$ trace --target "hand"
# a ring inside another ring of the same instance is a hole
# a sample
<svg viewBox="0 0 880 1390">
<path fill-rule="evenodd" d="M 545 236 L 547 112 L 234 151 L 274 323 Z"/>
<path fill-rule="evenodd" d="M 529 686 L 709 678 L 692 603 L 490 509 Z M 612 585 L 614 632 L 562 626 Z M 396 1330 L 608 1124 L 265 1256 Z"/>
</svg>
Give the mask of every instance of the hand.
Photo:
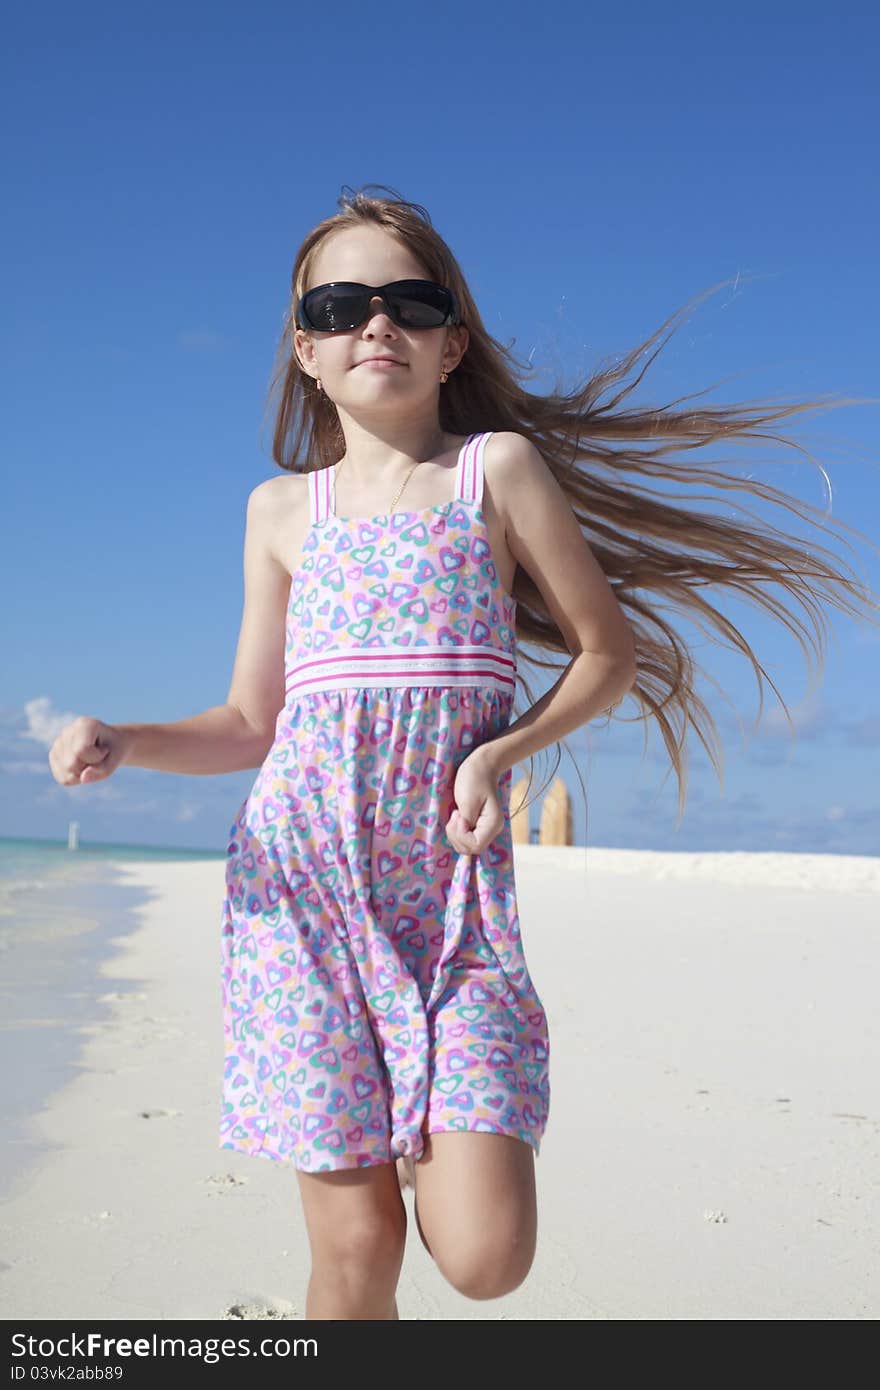
<svg viewBox="0 0 880 1390">
<path fill-rule="evenodd" d="M 470 855 L 482 853 L 503 828 L 505 821 L 504 812 L 498 793 L 498 774 L 478 747 L 465 758 L 458 768 L 453 787 L 454 808 L 445 828 L 446 834 L 453 848 L 459 853 Z"/>
<path fill-rule="evenodd" d="M 49 764 L 56 781 L 65 786 L 87 784 L 107 779 L 118 767 L 130 748 L 133 736 L 92 717 L 80 716 L 64 727 L 49 750 Z"/>
</svg>

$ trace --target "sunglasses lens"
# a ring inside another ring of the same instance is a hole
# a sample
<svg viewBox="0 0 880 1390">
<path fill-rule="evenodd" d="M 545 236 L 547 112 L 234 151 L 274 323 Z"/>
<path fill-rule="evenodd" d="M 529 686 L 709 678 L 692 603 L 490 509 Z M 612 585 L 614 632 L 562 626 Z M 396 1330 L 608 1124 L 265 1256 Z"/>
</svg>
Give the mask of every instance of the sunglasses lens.
<svg viewBox="0 0 880 1390">
<path fill-rule="evenodd" d="M 450 298 L 447 291 L 441 287 L 425 282 L 416 281 L 400 284 L 388 292 L 389 299 L 401 325 L 414 328 L 442 326 L 450 309 Z"/>
<path fill-rule="evenodd" d="M 363 317 L 366 301 L 364 293 L 354 287 L 335 286 L 315 289 L 303 297 L 303 306 L 314 327 L 319 331 L 338 331 L 356 326 Z"/>
<path fill-rule="evenodd" d="M 317 288 L 304 295 L 301 306 L 312 327 L 319 331 L 332 332 L 350 329 L 361 325 L 370 309 L 366 289 L 354 284 L 336 284 Z M 391 315 L 400 326 L 413 328 L 438 327 L 444 324 L 452 307 L 452 295 L 444 287 L 425 281 L 401 281 L 386 290 Z"/>
</svg>

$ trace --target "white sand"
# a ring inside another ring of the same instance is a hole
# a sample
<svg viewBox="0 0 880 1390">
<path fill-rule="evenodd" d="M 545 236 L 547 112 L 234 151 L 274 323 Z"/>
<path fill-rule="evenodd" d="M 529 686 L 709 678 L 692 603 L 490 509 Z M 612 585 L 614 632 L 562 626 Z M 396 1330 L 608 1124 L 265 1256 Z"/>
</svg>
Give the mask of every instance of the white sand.
<svg viewBox="0 0 880 1390">
<path fill-rule="evenodd" d="M 530 971 L 550 1017 L 551 1116 L 537 1164 L 539 1249 L 526 1283 L 502 1300 L 472 1302 L 447 1285 L 418 1238 L 408 1190 L 409 1234 L 397 1301 L 403 1319 L 873 1319 L 880 1315 L 880 1020 L 877 1003 L 880 921 L 880 859 L 770 854 L 676 854 L 529 847 L 516 846 L 521 924 Z M 222 1045 L 219 963 L 223 862 L 127 864 L 126 876 L 155 894 L 135 935 L 123 939 L 106 973 L 135 981 L 134 992 L 113 1001 L 113 1022 L 89 1028 L 83 1073 L 34 1120 L 34 1134 L 60 1146 L 20 1177 L 1 1215 L 0 1317 L 28 1319 L 194 1318 L 304 1316 L 309 1256 L 295 1173 L 286 1165 L 218 1149 Z"/>
</svg>

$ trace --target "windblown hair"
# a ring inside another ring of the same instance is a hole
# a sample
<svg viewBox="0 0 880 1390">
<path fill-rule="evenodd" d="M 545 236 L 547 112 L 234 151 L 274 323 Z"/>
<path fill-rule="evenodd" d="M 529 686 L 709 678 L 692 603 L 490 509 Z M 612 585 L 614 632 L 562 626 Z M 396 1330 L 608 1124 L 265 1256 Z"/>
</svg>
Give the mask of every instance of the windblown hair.
<svg viewBox="0 0 880 1390">
<path fill-rule="evenodd" d="M 542 455 L 565 494 L 634 632 L 638 678 L 628 694 L 639 708 L 636 720 L 656 719 L 678 780 L 680 824 L 687 795 L 687 731 L 693 726 L 724 786 L 717 727 L 695 688 L 700 671 L 685 640 L 660 609 L 678 611 L 718 641 L 740 651 L 753 665 L 763 708 L 762 675 L 776 692 L 791 724 L 788 707 L 745 637 L 706 595 L 727 589 L 766 609 L 797 636 L 809 667 L 811 646 L 821 674 L 825 659 L 825 604 L 876 623 L 878 606 L 872 593 L 836 555 L 817 543 L 810 545 L 747 512 L 749 523 L 698 510 L 634 481 L 638 478 L 693 486 L 693 501 L 721 499 L 701 496 L 705 486 L 761 497 L 831 534 L 842 529 L 868 539 L 842 522 L 827 524 L 821 511 L 768 484 L 715 469 L 701 452 L 718 441 L 775 440 L 815 461 L 807 449 L 766 427 L 804 411 L 867 402 L 826 397 L 795 403 L 685 406 L 697 393 L 658 407 L 621 406 L 662 347 L 660 343 L 628 386 L 621 383 L 669 325 L 677 323 L 692 305 L 731 282 L 726 280 L 685 304 L 640 345 L 569 392 L 533 394 L 522 384 L 533 372 L 488 333 L 458 263 L 422 206 L 402 199 L 384 185 L 367 185 L 392 197 L 343 188 L 338 213 L 320 222 L 303 241 L 293 265 L 290 301 L 269 391 L 281 387 L 271 455 L 280 468 L 301 473 L 327 467 L 342 458 L 346 444 L 333 402 L 301 368 L 294 348 L 295 310 L 307 287 L 316 253 L 327 235 L 363 224 L 376 225 L 398 238 L 417 258 L 428 277 L 454 290 L 469 337 L 466 351 L 439 396 L 439 427 L 447 432 L 516 431 L 529 439 Z M 522 671 L 522 659 L 545 670 L 562 671 L 546 654 L 571 655 L 532 577 L 519 565 L 512 590 L 517 602 L 518 679 L 532 705 L 536 699 Z M 768 593 L 771 583 L 803 607 L 809 624 Z M 686 451 L 691 457 L 672 460 L 674 451 Z"/>
</svg>

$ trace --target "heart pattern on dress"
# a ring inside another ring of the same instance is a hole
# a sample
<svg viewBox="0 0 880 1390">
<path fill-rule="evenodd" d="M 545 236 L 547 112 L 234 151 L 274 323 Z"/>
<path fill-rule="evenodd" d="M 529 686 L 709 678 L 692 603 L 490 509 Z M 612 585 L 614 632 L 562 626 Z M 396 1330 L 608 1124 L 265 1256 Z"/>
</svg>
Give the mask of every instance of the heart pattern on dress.
<svg viewBox="0 0 880 1390">
<path fill-rule="evenodd" d="M 424 1130 L 495 1133 L 519 1138 L 538 1152 L 550 1110 L 548 1018 L 527 968 L 517 909 L 509 809 L 512 769 L 498 780 L 505 827 L 481 856 L 458 855 L 445 837 L 456 770 L 471 749 L 499 734 L 512 720 L 513 695 L 491 686 L 396 685 L 376 688 L 342 688 L 290 695 L 277 718 L 274 741 L 228 831 L 221 945 L 224 1058 L 219 1146 L 321 1172 L 390 1162 L 401 1154 L 421 1155 Z M 515 601 L 499 584 L 482 507 L 482 434 L 477 454 L 460 452 L 456 500 L 444 506 L 359 520 L 317 514 L 320 478 L 310 488 L 312 523 L 291 581 L 285 633 L 285 668 L 355 645 L 411 650 L 420 646 L 491 645 L 516 653 Z"/>
</svg>

